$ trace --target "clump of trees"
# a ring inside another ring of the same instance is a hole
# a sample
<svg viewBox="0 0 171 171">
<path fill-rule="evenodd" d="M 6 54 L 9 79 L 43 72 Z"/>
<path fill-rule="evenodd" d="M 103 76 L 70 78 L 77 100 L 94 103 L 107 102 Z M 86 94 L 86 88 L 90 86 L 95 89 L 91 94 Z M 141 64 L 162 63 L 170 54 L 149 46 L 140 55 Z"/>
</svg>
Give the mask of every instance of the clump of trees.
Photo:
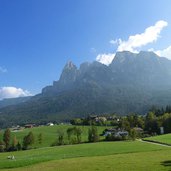
<svg viewBox="0 0 171 171">
<path fill-rule="evenodd" d="M 102 117 L 98 116 L 97 119 L 97 120 L 94 118 L 90 116 L 89 116 L 85 118 L 77 118 L 70 120 L 70 123 L 73 125 L 88 125 L 101 126 L 112 125 L 112 122 L 111 121 L 107 121 L 106 118 L 101 116 Z"/>
<path fill-rule="evenodd" d="M 63 128 L 57 130 L 57 139 L 53 144 L 52 142 L 52 146 L 60 145 L 71 144 L 77 144 L 81 143 L 82 129 L 78 127 L 71 127 L 67 129 L 66 132 L 62 129 Z M 67 134 L 67 136 L 68 142 L 64 141 L 65 134 Z"/>
<path fill-rule="evenodd" d="M 81 128 L 79 127 L 73 126 L 75 127 L 71 127 L 66 130 L 66 132 L 61 128 L 57 130 L 57 139 L 53 144 L 52 142 L 52 146 L 62 145 L 71 144 L 80 144 L 82 141 L 82 134 L 83 132 Z M 98 130 L 96 126 L 91 126 L 88 131 L 88 142 L 95 142 L 99 141 L 99 137 Z M 66 137 L 68 138 L 65 138 Z"/>
<path fill-rule="evenodd" d="M 117 127 L 125 130 L 128 131 L 131 138 L 134 139 L 138 137 L 141 137 L 155 135 L 161 134 L 161 127 L 163 127 L 164 131 L 164 133 L 171 133 L 171 106 L 166 106 L 166 108 L 157 108 L 153 106 L 145 116 L 144 116 L 133 114 L 123 117 L 121 117 Z M 142 128 L 144 132 L 143 135 L 141 132 L 137 132 L 134 128 L 137 128 L 135 127 Z"/>
<path fill-rule="evenodd" d="M 70 127 L 72 128 L 68 128 L 67 131 L 68 140 L 70 144 L 76 144 L 81 143 L 81 138 L 82 132 L 81 128 L 77 127 Z"/>
<path fill-rule="evenodd" d="M 13 140 L 10 139 L 12 138 L 11 136 L 11 132 L 9 128 L 7 128 L 4 132 L 3 136 L 3 140 L 0 141 L 0 152 L 9 151 L 14 151 L 18 150 L 17 142 L 18 143 L 19 143 L 15 135 L 13 138 Z M 12 141 L 12 143 L 10 142 Z"/>
<path fill-rule="evenodd" d="M 0 140 L 0 152 L 10 151 L 14 151 L 25 150 L 30 149 L 35 142 L 35 137 L 32 131 L 31 131 L 25 136 L 24 137 L 22 141 L 22 144 L 19 142 L 16 136 L 11 136 L 11 132 L 9 128 L 8 128 L 4 131 L 3 136 L 3 140 Z M 42 134 L 41 132 L 38 136 L 38 143 L 41 144 L 42 142 Z"/>
</svg>

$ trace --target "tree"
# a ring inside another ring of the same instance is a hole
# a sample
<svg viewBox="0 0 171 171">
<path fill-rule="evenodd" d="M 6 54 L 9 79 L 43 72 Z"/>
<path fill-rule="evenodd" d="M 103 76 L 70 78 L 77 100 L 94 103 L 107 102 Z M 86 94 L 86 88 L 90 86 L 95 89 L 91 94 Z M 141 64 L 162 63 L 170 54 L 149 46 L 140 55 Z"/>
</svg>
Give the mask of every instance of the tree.
<svg viewBox="0 0 171 171">
<path fill-rule="evenodd" d="M 149 121 L 150 119 L 150 121 L 156 119 L 156 117 L 154 113 L 155 112 L 149 112 L 146 117 L 146 121 L 147 119 Z"/>
<path fill-rule="evenodd" d="M 15 146 L 17 145 L 18 141 L 16 137 L 16 136 L 13 137 L 12 146 L 16 147 Z"/>
<path fill-rule="evenodd" d="M 14 136 L 12 141 L 12 145 L 10 149 L 12 150 L 10 151 L 16 151 L 17 149 L 18 140 L 17 140 L 16 136 Z"/>
<path fill-rule="evenodd" d="M 20 143 L 19 140 L 16 146 L 16 147 L 19 152 L 22 148 Z"/>
<path fill-rule="evenodd" d="M 167 113 L 171 113 L 171 106 L 166 106 L 166 108 L 165 112 Z"/>
<path fill-rule="evenodd" d="M 146 131 L 150 134 L 155 135 L 155 134 L 159 134 L 160 133 L 160 129 L 158 121 L 155 119 L 154 120 L 146 121 L 145 128 L 144 127 L 145 131 Z"/>
<path fill-rule="evenodd" d="M 38 136 L 38 143 L 41 144 L 42 144 L 42 134 L 41 132 Z"/>
<path fill-rule="evenodd" d="M 129 121 L 125 118 L 123 118 L 119 124 L 119 127 L 127 131 L 130 131 L 130 125 Z"/>
<path fill-rule="evenodd" d="M 160 127 L 158 120 L 158 119 L 153 112 L 149 112 L 146 117 L 145 124 L 145 131 L 146 131 L 151 134 L 159 134 L 160 133 L 160 129 L 159 125 Z"/>
<path fill-rule="evenodd" d="M 68 128 L 67 130 L 68 140 L 71 144 L 71 137 L 73 133 L 73 128 Z"/>
<path fill-rule="evenodd" d="M 62 129 L 58 129 L 57 131 L 58 139 L 58 143 L 56 144 L 60 145 L 63 145 L 64 143 L 64 131 Z"/>
<path fill-rule="evenodd" d="M 89 129 L 88 134 L 88 138 L 89 142 L 95 142 L 99 141 L 99 137 L 97 127 L 93 126 L 90 128 Z"/>
<path fill-rule="evenodd" d="M 5 150 L 5 143 L 2 141 L 0 141 L 0 152 L 4 152 Z"/>
<path fill-rule="evenodd" d="M 31 131 L 27 134 L 29 135 L 26 135 L 23 139 L 23 148 L 25 149 L 29 148 L 27 147 L 33 144 L 35 139 L 34 140 L 34 136 L 32 132 Z"/>
<path fill-rule="evenodd" d="M 135 129 L 131 129 L 130 132 L 130 136 L 132 140 L 135 140 L 137 136 L 137 133 Z"/>
<path fill-rule="evenodd" d="M 75 126 L 75 131 L 77 138 L 77 143 L 81 143 L 81 136 L 82 132 L 81 128 L 76 128 Z"/>
<path fill-rule="evenodd" d="M 67 132 L 69 143 L 73 144 L 78 143 L 82 142 L 81 141 L 81 136 L 82 132 L 81 128 L 77 127 L 71 127 L 73 128 L 69 128 L 68 127 Z"/>
<path fill-rule="evenodd" d="M 79 118 L 76 118 L 70 121 L 72 125 L 82 125 L 83 124 L 83 120 Z"/>
<path fill-rule="evenodd" d="M 166 133 L 170 133 L 171 131 L 171 117 L 168 118 L 163 121 L 164 132 Z"/>
<path fill-rule="evenodd" d="M 5 149 L 8 150 L 10 146 L 10 144 L 11 132 L 9 128 L 7 128 L 4 133 L 3 138 L 3 140 L 5 144 Z"/>
</svg>

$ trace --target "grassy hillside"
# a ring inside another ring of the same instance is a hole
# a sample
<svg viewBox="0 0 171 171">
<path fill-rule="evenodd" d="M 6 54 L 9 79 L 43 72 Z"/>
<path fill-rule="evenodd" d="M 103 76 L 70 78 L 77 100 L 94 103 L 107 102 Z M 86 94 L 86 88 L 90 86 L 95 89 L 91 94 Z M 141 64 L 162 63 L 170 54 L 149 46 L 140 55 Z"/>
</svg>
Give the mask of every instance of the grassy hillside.
<svg viewBox="0 0 171 171">
<path fill-rule="evenodd" d="M 70 127 L 74 127 L 71 125 L 56 125 L 52 126 L 47 126 L 37 127 L 29 129 L 29 128 L 22 131 L 16 132 L 12 132 L 12 137 L 16 136 L 16 137 L 22 144 L 23 137 L 28 134 L 29 131 L 32 131 L 35 136 L 35 145 L 34 143 L 32 147 L 34 148 L 47 147 L 51 146 L 51 145 L 57 138 L 57 130 L 62 129 L 65 133 L 65 142 L 68 143 L 67 138 L 66 130 Z M 82 142 L 88 141 L 88 128 L 89 130 L 90 126 L 80 126 L 80 127 L 82 130 Z M 38 141 L 38 136 L 41 132 L 42 133 L 43 141 L 42 139 L 42 144 L 39 144 Z M 98 133 L 101 134 L 102 132 L 106 127 L 100 126 L 96 128 L 98 128 Z M 2 140 L 3 132 L 2 130 L 0 133 L 0 140 Z M 101 138 L 103 138 L 102 136 Z"/>
<path fill-rule="evenodd" d="M 97 167 L 99 162 L 106 158 L 107 159 L 106 164 L 109 162 L 109 165 L 113 165 L 112 161 L 116 159 L 115 163 L 123 163 L 122 158 L 125 158 L 126 163 L 130 163 L 134 161 L 134 159 L 138 160 L 140 159 L 136 157 L 132 157 L 132 155 L 136 155 L 140 157 L 147 161 L 147 158 L 143 157 L 146 153 L 153 154 L 162 154 L 167 152 L 169 155 L 168 147 L 164 147 L 151 144 L 147 143 L 137 142 L 103 142 L 99 143 L 91 143 L 76 145 L 61 146 L 55 147 L 43 148 L 25 151 L 5 153 L 0 153 L 0 169 L 9 168 L 13 168 L 31 165 L 34 167 L 38 167 L 32 164 L 41 163 L 38 170 L 42 170 L 42 162 L 50 161 L 53 160 L 57 160 L 56 165 L 63 163 L 64 170 L 68 171 L 69 166 L 65 166 L 65 162 L 71 162 L 70 170 L 71 170 L 78 166 L 72 166 L 77 160 L 83 163 L 86 161 L 95 164 L 94 169 Z M 83 169 L 79 168 L 80 167 L 84 168 L 88 167 L 89 171 L 91 166 L 86 166 L 85 164 L 81 165 L 79 163 L 77 170 Z M 17 160 L 8 160 L 6 156 L 14 155 Z M 102 158 L 98 157 L 92 158 L 94 156 L 103 156 Z M 108 166 L 104 165 L 103 170 Z M 72 160 L 67 160 L 71 158 L 75 158 Z M 18 170 L 24 170 L 23 168 Z M 109 159 L 112 157 L 112 160 Z M 114 155 L 113 157 L 110 155 Z M 171 158 L 171 152 L 170 155 Z M 143 166 L 143 160 L 142 163 Z"/>
<path fill-rule="evenodd" d="M 143 139 L 146 140 L 157 142 L 171 145 L 171 134 L 165 134 L 163 135 L 155 136 Z"/>
<path fill-rule="evenodd" d="M 150 171 L 167 171 L 171 170 L 171 150 L 168 151 L 165 150 L 161 151 L 157 151 L 138 153 L 132 153 L 122 154 L 103 156 L 88 157 L 80 158 L 76 158 L 61 160 L 56 160 L 42 163 L 30 166 L 20 168 L 12 169 L 3 169 L 3 171 L 39 171 L 37 170 L 46 171 L 98 171 Z"/>
<path fill-rule="evenodd" d="M 57 136 L 57 130 L 62 128 L 65 132 L 71 125 L 57 125 L 50 127 L 46 126 L 29 129 L 25 129 L 19 132 L 13 132 L 11 136 L 16 136 L 21 142 L 23 137 L 30 131 L 34 132 L 35 138 L 39 133 L 43 133 L 43 143 L 40 145 L 37 140 L 33 147 L 42 147 L 40 148 L 23 151 L 10 152 L 0 153 L 0 170 L 7 171 L 36 171 L 38 170 L 45 171 L 98 171 L 96 170 L 102 171 L 106 170 L 113 171 L 152 171 L 152 170 L 159 171 L 164 171 L 171 170 L 171 148 L 138 141 L 103 142 L 95 143 L 87 143 L 75 145 L 67 145 L 63 146 L 49 147 L 55 140 Z M 171 138 L 171 133 L 166 135 L 151 137 L 150 139 L 154 138 L 168 143 Z M 83 131 L 82 137 L 82 141 L 87 141 L 88 130 L 89 126 L 80 126 Z M 7 159 L 7 156 L 13 156 L 14 155 L 16 160 L 11 160 Z M 98 127 L 99 133 L 101 133 L 106 127 Z M 0 131 L 0 139 L 2 139 L 3 131 Z M 67 141 L 67 133 L 65 136 L 66 143 Z"/>
</svg>

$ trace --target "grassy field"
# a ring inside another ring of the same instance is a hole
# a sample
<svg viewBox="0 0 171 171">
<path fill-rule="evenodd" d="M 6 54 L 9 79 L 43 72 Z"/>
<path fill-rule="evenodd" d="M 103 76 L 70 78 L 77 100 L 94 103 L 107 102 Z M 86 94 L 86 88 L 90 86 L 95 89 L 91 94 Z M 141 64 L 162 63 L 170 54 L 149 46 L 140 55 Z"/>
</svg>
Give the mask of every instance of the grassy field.
<svg viewBox="0 0 171 171">
<path fill-rule="evenodd" d="M 162 150 L 162 151 L 143 152 L 133 153 L 122 154 L 103 156 L 88 157 L 80 158 L 76 158 L 61 160 L 56 160 L 42 163 L 33 165 L 21 168 L 11 169 L 3 169 L 3 171 L 39 171 L 37 170 L 46 171 L 170 171 L 171 169 L 171 150 L 167 151 L 166 150 Z"/>
<path fill-rule="evenodd" d="M 71 125 L 56 125 L 52 126 L 47 126 L 37 127 L 29 129 L 30 128 L 17 132 L 12 132 L 12 138 L 15 135 L 17 139 L 21 143 L 22 143 L 23 137 L 28 134 L 29 131 L 32 131 L 34 134 L 35 138 L 35 142 L 33 146 L 31 147 L 35 148 L 46 147 L 52 146 L 51 145 L 57 138 L 57 130 L 62 129 L 65 133 L 65 143 L 68 143 L 67 138 L 66 130 L 70 127 L 74 127 Z M 88 128 L 89 130 L 90 126 L 79 126 L 82 130 L 82 142 L 84 142 L 88 141 Z M 43 141 L 42 139 L 42 144 L 39 144 L 38 141 L 38 136 L 41 132 L 42 133 Z M 98 133 L 101 134 L 102 132 L 106 127 L 102 126 L 98 126 Z M 0 140 L 2 140 L 3 132 L 2 130 L 0 133 Z M 102 140 L 105 137 L 101 137 Z"/>
<path fill-rule="evenodd" d="M 106 171 L 104 170 L 113 171 L 163 171 L 171 170 L 171 147 L 166 147 L 152 144 L 144 142 L 134 141 L 107 142 L 91 143 L 87 143 L 75 145 L 67 145 L 63 146 L 49 147 L 55 140 L 57 136 L 57 130 L 62 128 L 65 132 L 71 126 L 67 125 L 57 125 L 59 126 L 47 127 L 49 126 L 40 127 L 29 129 L 25 129 L 19 132 L 13 132 L 11 136 L 16 136 L 19 141 L 22 142 L 23 137 L 31 130 L 34 134 L 36 138 L 39 133 L 43 133 L 43 141 L 41 145 L 39 145 L 37 140 L 33 147 L 37 148 L 36 149 L 14 152 L 10 152 L 0 153 L 0 170 L 7 171 L 35 171 L 39 170 L 44 171 Z M 171 134 L 168 134 L 160 136 L 147 138 L 150 139 L 156 140 L 160 142 L 171 143 Z M 80 126 L 83 132 L 82 137 L 82 141 L 86 142 L 87 140 L 89 126 Z M 11 156 L 14 155 L 16 160 L 11 160 L 7 159 L 7 156 Z M 100 133 L 107 127 L 98 127 L 98 132 Z M 2 139 L 3 132 L 1 130 L 0 135 L 0 139 Z M 67 133 L 65 136 L 65 140 L 67 143 Z"/>
<path fill-rule="evenodd" d="M 163 135 L 155 136 L 147 138 L 146 138 L 143 140 L 148 140 L 161 143 L 167 144 L 171 145 L 171 134 L 165 134 Z"/>
<path fill-rule="evenodd" d="M 167 161 L 171 155 L 171 151 L 168 147 L 164 147 L 151 144 L 142 142 L 134 141 L 136 142 L 109 142 L 91 143 L 75 145 L 60 146 L 56 147 L 43 148 L 25 151 L 5 153 L 0 153 L 0 169 L 16 168 L 16 170 L 28 170 L 28 168 L 32 169 L 45 170 L 46 167 L 52 168 L 52 170 L 55 170 L 55 167 L 60 167 L 57 165 L 63 165 L 62 170 L 76 170 L 82 170 L 86 168 L 91 171 L 91 165 L 85 166 L 85 164 L 89 162 L 91 163 L 93 162 L 95 166 L 94 166 L 93 170 L 98 170 L 97 167 L 101 168 L 97 165 L 102 161 L 109 164 L 110 167 L 115 166 L 112 161 L 119 165 L 124 162 L 122 158 L 126 160 L 127 165 L 133 163 L 134 159 L 139 160 L 138 157 L 143 158 L 142 165 L 144 165 L 143 160 L 149 160 L 143 156 L 147 155 L 148 157 L 148 153 L 152 155 L 161 154 L 166 157 Z M 14 155 L 17 160 L 8 160 L 6 156 Z M 16 167 L 22 167 L 24 166 L 30 166 L 25 168 L 18 168 Z M 70 163 L 71 161 L 71 165 L 67 166 L 66 163 Z M 104 165 L 102 170 L 105 170 L 106 165 Z M 83 163 L 83 165 L 78 164 L 77 162 Z M 168 153 L 167 157 L 164 153 Z M 170 156 L 168 151 L 168 150 L 170 150 Z M 159 161 L 160 156 L 158 156 Z M 163 158 L 163 162 L 165 161 Z M 73 168 L 72 166 L 73 163 Z"/>
</svg>

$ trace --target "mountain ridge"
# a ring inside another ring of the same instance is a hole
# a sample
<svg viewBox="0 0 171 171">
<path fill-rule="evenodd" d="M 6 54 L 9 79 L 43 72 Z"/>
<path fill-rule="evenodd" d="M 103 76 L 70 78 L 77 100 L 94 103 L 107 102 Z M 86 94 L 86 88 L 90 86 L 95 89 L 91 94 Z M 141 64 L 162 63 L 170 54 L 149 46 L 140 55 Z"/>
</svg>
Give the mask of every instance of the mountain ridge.
<svg viewBox="0 0 171 171">
<path fill-rule="evenodd" d="M 126 51 L 122 52 L 117 52 L 111 64 L 107 66 L 96 61 L 89 63 L 85 62 L 78 68 L 70 61 L 67 62 L 63 69 L 60 77 L 58 81 L 54 81 L 52 85 L 44 87 L 40 94 L 36 95 L 26 102 L 24 103 L 9 107 L 0 109 L 0 116 L 11 118 L 13 116 L 20 119 L 20 121 L 27 123 L 32 121 L 41 122 L 39 121 L 62 120 L 67 120 L 76 117 L 81 117 L 93 113 L 100 114 L 111 113 L 115 113 L 123 115 L 135 112 L 133 113 L 145 114 L 152 105 L 161 106 L 165 106 L 171 104 L 171 61 L 162 57 L 158 57 L 155 53 L 142 51 L 137 54 Z"/>
</svg>

